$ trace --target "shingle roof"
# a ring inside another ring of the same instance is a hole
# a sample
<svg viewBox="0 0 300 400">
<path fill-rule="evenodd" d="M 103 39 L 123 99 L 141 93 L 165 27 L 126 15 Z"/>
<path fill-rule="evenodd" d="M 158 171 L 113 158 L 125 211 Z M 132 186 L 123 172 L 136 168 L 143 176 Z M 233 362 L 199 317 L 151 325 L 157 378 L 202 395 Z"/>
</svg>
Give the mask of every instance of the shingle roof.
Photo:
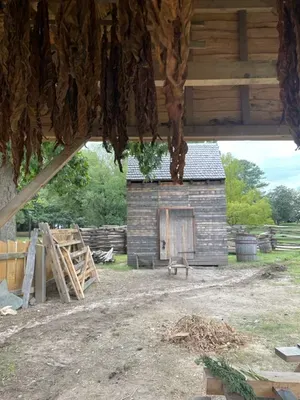
<svg viewBox="0 0 300 400">
<path fill-rule="evenodd" d="M 197 144 L 188 144 L 188 152 L 186 156 L 186 164 L 184 174 L 184 180 L 205 180 L 209 179 L 213 180 L 220 179 L 225 179 L 225 174 L 221 159 L 219 148 L 217 143 L 197 143 Z M 166 181 L 171 181 L 170 170 L 170 158 L 168 154 L 163 159 L 161 167 L 153 172 L 153 181 L 161 180 Z M 129 157 L 128 162 L 128 167 L 127 180 L 132 181 L 142 181 L 145 179 L 139 169 L 138 161 L 133 157 Z"/>
</svg>

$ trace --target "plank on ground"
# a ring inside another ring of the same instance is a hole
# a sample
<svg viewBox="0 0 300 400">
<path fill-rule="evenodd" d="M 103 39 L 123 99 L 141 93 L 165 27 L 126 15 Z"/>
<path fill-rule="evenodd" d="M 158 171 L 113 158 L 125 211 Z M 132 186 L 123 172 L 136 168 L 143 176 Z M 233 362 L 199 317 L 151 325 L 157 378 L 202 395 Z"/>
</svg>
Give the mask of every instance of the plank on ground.
<svg viewBox="0 0 300 400">
<path fill-rule="evenodd" d="M 300 348 L 296 346 L 294 347 L 279 347 L 275 348 L 275 354 L 284 360 L 284 361 L 292 363 L 295 362 L 300 362 Z"/>
</svg>

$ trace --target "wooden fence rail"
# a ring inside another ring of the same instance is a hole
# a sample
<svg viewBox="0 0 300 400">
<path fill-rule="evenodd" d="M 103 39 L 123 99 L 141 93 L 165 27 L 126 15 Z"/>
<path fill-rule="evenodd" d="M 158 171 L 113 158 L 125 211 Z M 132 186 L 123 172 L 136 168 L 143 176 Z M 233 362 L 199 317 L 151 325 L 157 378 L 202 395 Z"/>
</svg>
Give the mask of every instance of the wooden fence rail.
<svg viewBox="0 0 300 400">
<path fill-rule="evenodd" d="M 16 294 L 22 294 L 22 287 L 25 274 L 25 269 L 27 261 L 28 251 L 30 241 L 0 241 L 0 281 L 5 280 L 7 281 L 8 289 Z M 31 289 L 31 293 L 36 292 L 36 296 L 39 297 L 41 288 L 39 287 L 42 282 L 51 280 L 53 277 L 50 261 L 46 259 L 44 249 L 41 244 L 37 244 L 37 250 L 35 274 L 35 280 L 32 285 Z M 44 279 L 44 275 L 46 276 L 46 280 Z M 42 275 L 43 279 L 40 278 Z"/>
</svg>

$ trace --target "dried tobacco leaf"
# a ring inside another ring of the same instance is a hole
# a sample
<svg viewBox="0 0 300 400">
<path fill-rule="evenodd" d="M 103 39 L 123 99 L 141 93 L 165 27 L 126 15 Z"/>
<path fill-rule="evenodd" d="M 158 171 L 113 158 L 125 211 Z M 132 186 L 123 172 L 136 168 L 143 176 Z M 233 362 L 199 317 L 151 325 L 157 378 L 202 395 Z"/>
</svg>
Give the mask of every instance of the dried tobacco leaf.
<svg viewBox="0 0 300 400">
<path fill-rule="evenodd" d="M 106 72 L 102 72 L 101 77 L 101 92 L 106 89 L 106 93 L 102 95 L 101 100 L 102 110 L 103 136 L 104 144 L 108 150 L 108 139 L 114 150 L 115 156 L 115 162 L 117 162 L 122 172 L 122 161 L 128 141 L 127 128 L 127 114 L 128 101 L 126 79 L 124 75 L 124 52 L 118 36 L 118 30 L 119 26 L 117 12 L 117 7 L 113 4 L 112 11 L 112 24 L 110 32 L 111 39 L 108 60 L 106 50 L 107 50 L 106 31 L 104 31 L 102 42 L 102 61 L 107 65 Z"/>
<path fill-rule="evenodd" d="M 184 86 L 187 74 L 187 66 L 189 51 L 189 44 L 192 10 L 192 0 L 183 1 L 179 0 L 148 0 L 148 6 L 149 18 L 153 26 L 153 33 L 152 37 L 156 47 L 156 52 L 163 72 L 166 77 L 163 88 L 166 99 L 166 105 L 168 112 L 172 134 L 172 138 L 169 142 L 169 149 L 171 156 L 171 163 L 170 168 L 172 180 L 178 183 L 182 183 L 185 161 L 185 156 L 187 152 L 187 145 L 184 139 L 183 125 L 184 105 Z"/>
<path fill-rule="evenodd" d="M 124 54 L 124 75 L 126 79 L 125 86 L 127 91 L 126 96 L 126 100 L 128 103 L 129 92 L 132 87 L 135 101 L 135 107 L 137 123 L 137 128 L 141 143 L 143 140 L 143 136 L 150 132 L 154 142 L 157 138 L 158 120 L 156 91 L 152 55 L 151 37 L 147 25 L 147 10 L 145 1 L 141 0 L 125 0 L 119 3 L 119 21 L 120 25 L 119 36 L 122 43 Z"/>
<path fill-rule="evenodd" d="M 27 88 L 31 77 L 30 58 L 30 0 L 11 0 L 7 5 L 5 9 L 3 45 L 2 52 L 2 66 L 4 74 L 7 100 L 1 110 L 2 116 L 5 120 L 6 132 L 2 133 L 2 138 L 9 136 L 11 143 L 11 147 L 14 170 L 14 179 L 16 183 L 19 173 L 21 164 L 24 157 L 25 151 L 24 145 L 29 146 L 28 151 L 31 152 L 30 145 L 25 141 L 29 127 L 27 115 Z"/>
</svg>

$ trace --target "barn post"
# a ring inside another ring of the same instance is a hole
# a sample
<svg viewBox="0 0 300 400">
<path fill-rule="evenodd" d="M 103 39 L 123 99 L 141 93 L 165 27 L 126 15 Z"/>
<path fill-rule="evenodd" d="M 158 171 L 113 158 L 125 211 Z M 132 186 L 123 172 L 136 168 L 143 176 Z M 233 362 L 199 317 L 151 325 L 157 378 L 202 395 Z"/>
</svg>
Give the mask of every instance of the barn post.
<svg viewBox="0 0 300 400">
<path fill-rule="evenodd" d="M 8 162 L 0 168 L 0 180 L 1 184 L 0 197 L 0 210 L 8 204 L 15 197 L 16 193 L 16 186 L 13 180 L 13 169 L 11 164 Z M 0 229 L 0 241 L 12 240 L 16 240 L 16 221 L 14 216 Z"/>
<path fill-rule="evenodd" d="M 52 161 L 23 189 L 4 206 L 4 207 L 0 209 L 0 229 L 9 221 L 15 216 L 15 214 L 23 208 L 27 202 L 31 200 L 45 184 L 49 182 L 72 158 L 85 144 L 89 138 L 85 138 L 81 138 L 75 139 L 71 145 L 67 146 L 63 149 L 61 153 L 54 157 Z"/>
</svg>

